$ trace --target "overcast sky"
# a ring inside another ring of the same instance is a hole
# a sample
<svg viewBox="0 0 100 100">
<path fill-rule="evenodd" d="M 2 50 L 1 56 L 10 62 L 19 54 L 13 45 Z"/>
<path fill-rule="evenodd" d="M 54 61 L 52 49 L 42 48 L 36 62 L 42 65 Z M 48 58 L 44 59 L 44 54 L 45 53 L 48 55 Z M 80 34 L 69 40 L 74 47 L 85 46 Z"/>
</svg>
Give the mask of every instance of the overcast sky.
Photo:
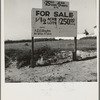
<svg viewBox="0 0 100 100">
<path fill-rule="evenodd" d="M 42 0 L 4 0 L 4 29 L 5 37 L 6 41 L 8 39 L 16 40 L 23 39 L 31 39 L 31 9 L 34 8 L 42 8 Z M 82 34 L 83 33 L 86 28 L 88 32 L 93 33 L 93 27 L 96 25 L 97 19 L 96 20 L 97 15 L 96 0 L 59 0 L 62 1 L 69 1 L 70 10 L 76 10 L 78 13 L 78 34 Z"/>
</svg>

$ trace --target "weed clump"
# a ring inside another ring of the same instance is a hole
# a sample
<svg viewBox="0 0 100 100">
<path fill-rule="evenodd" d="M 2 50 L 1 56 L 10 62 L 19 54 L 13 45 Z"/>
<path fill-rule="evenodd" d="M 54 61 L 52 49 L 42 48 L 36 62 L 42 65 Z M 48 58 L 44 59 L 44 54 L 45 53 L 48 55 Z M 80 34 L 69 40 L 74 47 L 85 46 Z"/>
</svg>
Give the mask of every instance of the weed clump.
<svg viewBox="0 0 100 100">
<path fill-rule="evenodd" d="M 47 58 L 51 58 L 50 57 L 55 55 L 55 52 L 59 51 L 55 49 L 53 49 L 50 47 L 46 45 L 42 47 L 37 49 L 37 50 L 34 51 L 35 54 L 34 57 L 36 60 L 42 56 L 43 56 L 44 60 L 49 59 Z"/>
<path fill-rule="evenodd" d="M 15 61 L 18 55 L 24 51 L 17 49 L 6 49 L 5 51 L 5 55 L 9 57 L 12 61 Z"/>
<path fill-rule="evenodd" d="M 20 52 L 17 56 L 17 68 L 20 68 L 30 65 L 31 55 L 31 51 L 30 50 L 28 51 L 24 51 Z"/>
<path fill-rule="evenodd" d="M 16 60 L 17 62 L 17 68 L 21 68 L 26 66 L 30 66 L 32 59 L 32 51 L 30 50 L 21 50 L 17 49 L 19 50 L 15 49 L 10 49 L 6 50 L 6 55 L 12 59 L 13 61 Z M 36 62 L 39 61 L 37 60 L 41 58 L 42 55 L 44 61 L 45 60 L 46 60 L 51 57 L 55 55 L 56 52 L 60 51 L 60 49 L 53 49 L 50 47 L 46 45 L 45 46 L 38 48 L 35 50 L 34 51 L 34 56 L 33 54 L 34 60 L 34 64 L 36 67 Z"/>
<path fill-rule="evenodd" d="M 6 55 L 5 56 L 5 68 L 8 68 L 9 67 L 11 63 L 11 59 Z"/>
</svg>

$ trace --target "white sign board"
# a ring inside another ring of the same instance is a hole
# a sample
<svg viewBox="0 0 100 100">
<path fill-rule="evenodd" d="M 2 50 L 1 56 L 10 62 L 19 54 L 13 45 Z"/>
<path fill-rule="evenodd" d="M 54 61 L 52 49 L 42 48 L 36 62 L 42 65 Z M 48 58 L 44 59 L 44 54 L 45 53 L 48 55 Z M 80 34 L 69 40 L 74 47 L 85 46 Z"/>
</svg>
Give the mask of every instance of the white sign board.
<svg viewBox="0 0 100 100">
<path fill-rule="evenodd" d="M 32 12 L 32 36 L 35 37 L 66 37 L 64 36 L 69 37 L 75 37 L 77 34 L 77 12 L 75 11 L 65 12 L 67 11 L 53 10 L 38 9 L 34 9 L 33 7 Z"/>
<path fill-rule="evenodd" d="M 62 1 L 58 1 L 46 0 L 42 0 L 42 7 L 48 9 L 46 8 L 51 9 L 57 9 L 69 11 L 69 2 Z"/>
</svg>

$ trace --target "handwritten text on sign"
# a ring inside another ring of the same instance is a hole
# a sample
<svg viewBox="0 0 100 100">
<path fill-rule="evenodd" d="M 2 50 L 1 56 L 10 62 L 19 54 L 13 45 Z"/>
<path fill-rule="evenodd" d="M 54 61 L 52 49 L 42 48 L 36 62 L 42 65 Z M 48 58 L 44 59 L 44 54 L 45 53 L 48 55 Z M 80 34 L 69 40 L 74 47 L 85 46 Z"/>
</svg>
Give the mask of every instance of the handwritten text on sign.
<svg viewBox="0 0 100 100">
<path fill-rule="evenodd" d="M 37 9 L 32 9 L 32 35 L 36 36 L 37 37 L 43 37 L 45 36 L 48 37 L 46 36 L 53 37 L 68 36 L 72 37 L 70 36 L 76 36 L 77 26 L 77 12 L 75 11 L 66 12 L 66 11 L 51 10 Z"/>
<path fill-rule="evenodd" d="M 56 9 L 69 11 L 69 2 L 59 1 L 46 0 L 42 0 L 42 4 L 43 8 L 44 8 L 48 9 L 46 8 L 51 9 Z"/>
</svg>

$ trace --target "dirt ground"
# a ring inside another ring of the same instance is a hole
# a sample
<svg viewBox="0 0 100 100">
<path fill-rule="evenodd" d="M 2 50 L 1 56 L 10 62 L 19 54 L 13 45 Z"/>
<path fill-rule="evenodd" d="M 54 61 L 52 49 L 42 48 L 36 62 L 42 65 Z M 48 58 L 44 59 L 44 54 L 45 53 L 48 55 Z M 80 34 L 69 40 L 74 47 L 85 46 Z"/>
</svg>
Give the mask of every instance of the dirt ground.
<svg viewBox="0 0 100 100">
<path fill-rule="evenodd" d="M 12 62 L 11 66 L 8 68 L 6 68 L 5 73 L 5 81 L 8 82 L 16 82 L 14 83 L 23 82 L 96 82 L 97 80 L 97 59 L 95 56 L 93 59 L 93 57 L 89 59 L 85 59 L 80 61 L 74 61 L 70 62 L 57 65 L 41 66 L 40 66 L 33 68 L 29 68 L 29 66 L 24 67 L 19 69 L 16 68 L 16 61 L 14 62 Z"/>
</svg>

